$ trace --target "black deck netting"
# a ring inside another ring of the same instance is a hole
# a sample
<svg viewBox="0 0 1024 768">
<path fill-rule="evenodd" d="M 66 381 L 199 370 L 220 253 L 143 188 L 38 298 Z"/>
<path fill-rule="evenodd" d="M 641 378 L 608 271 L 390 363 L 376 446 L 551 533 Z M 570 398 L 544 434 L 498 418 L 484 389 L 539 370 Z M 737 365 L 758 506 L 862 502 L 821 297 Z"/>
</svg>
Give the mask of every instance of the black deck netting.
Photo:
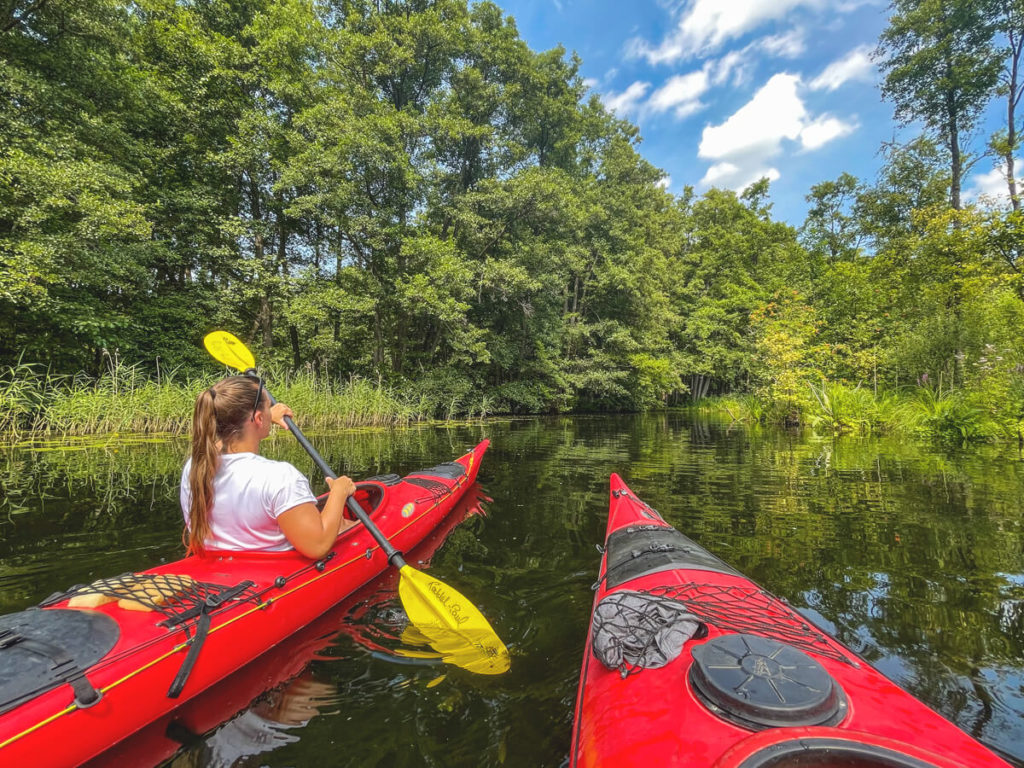
<svg viewBox="0 0 1024 768">
<path fill-rule="evenodd" d="M 643 592 L 628 590 L 621 590 L 605 596 L 595 608 L 592 623 L 592 648 L 598 659 L 609 669 L 617 670 L 623 678 L 641 670 L 665 666 L 679 655 L 685 642 L 694 637 L 704 637 L 708 632 L 697 616 L 687 610 L 686 606 L 676 600 Z"/>
<path fill-rule="evenodd" d="M 451 487 L 441 481 L 429 477 L 407 476 L 404 480 L 408 483 L 425 489 L 429 495 L 420 497 L 415 500 L 418 504 L 428 501 L 438 501 L 451 491 Z"/>
<path fill-rule="evenodd" d="M 724 632 L 747 633 L 777 640 L 805 651 L 846 663 L 856 667 L 858 663 L 837 649 L 819 629 L 768 593 L 755 587 L 727 586 L 690 582 L 685 584 L 652 588 L 645 591 L 650 595 L 678 602 L 686 610 L 704 622 Z"/>
<path fill-rule="evenodd" d="M 119 607 L 129 610 L 154 611 L 166 617 L 165 625 L 174 626 L 197 616 L 204 610 L 221 607 L 229 601 L 255 599 L 252 582 L 246 581 L 233 586 L 228 586 L 197 581 L 187 576 L 172 574 L 144 574 L 127 573 L 117 576 L 99 579 L 87 585 L 78 585 L 48 598 L 42 605 L 51 605 L 68 598 L 70 607 L 95 607 L 117 600 Z"/>
</svg>

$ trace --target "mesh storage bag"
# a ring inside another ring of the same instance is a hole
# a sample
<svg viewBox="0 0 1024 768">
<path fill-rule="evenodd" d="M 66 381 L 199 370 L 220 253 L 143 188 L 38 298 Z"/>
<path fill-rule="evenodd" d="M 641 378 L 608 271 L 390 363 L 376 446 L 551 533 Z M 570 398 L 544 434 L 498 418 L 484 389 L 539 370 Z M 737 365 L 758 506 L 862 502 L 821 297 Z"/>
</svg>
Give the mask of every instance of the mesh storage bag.
<svg viewBox="0 0 1024 768">
<path fill-rule="evenodd" d="M 592 626 L 592 648 L 597 657 L 608 669 L 617 670 L 623 678 L 642 669 L 658 668 L 666 665 L 678 656 L 685 642 L 693 638 L 706 636 L 707 630 L 698 617 L 692 613 L 681 603 L 670 598 L 632 590 L 620 590 L 604 597 L 594 610 Z"/>
</svg>

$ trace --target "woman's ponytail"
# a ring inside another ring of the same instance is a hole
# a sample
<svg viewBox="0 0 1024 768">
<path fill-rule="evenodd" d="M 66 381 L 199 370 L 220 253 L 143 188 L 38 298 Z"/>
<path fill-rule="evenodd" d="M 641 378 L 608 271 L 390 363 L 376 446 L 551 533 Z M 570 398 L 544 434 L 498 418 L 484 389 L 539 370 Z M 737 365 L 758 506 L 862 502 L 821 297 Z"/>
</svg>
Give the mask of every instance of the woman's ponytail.
<svg viewBox="0 0 1024 768">
<path fill-rule="evenodd" d="M 187 546 L 189 553 L 201 555 L 205 552 L 204 543 L 210 534 L 210 514 L 213 505 L 214 493 L 213 480 L 219 464 L 220 449 L 218 442 L 214 391 L 208 388 L 197 399 L 194 410 L 190 474 L 189 478 L 190 502 Z"/>
<path fill-rule="evenodd" d="M 186 544 L 189 553 L 203 556 L 211 531 L 211 517 L 214 501 L 214 479 L 220 463 L 220 453 L 243 433 L 245 424 L 253 418 L 255 399 L 261 390 L 259 380 L 248 376 L 233 376 L 222 380 L 199 395 L 194 408 L 189 482 L 190 502 L 187 528 L 185 532 Z M 267 397 L 265 392 L 260 397 L 264 403 Z"/>
</svg>

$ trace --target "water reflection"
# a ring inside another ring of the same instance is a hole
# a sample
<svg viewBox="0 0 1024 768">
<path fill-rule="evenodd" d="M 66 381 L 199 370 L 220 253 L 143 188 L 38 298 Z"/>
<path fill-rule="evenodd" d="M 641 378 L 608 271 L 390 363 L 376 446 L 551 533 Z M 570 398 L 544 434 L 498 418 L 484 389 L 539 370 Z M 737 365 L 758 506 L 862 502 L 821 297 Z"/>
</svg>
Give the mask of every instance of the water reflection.
<svg viewBox="0 0 1024 768">
<path fill-rule="evenodd" d="M 226 768 L 248 764 L 252 758 L 299 740 L 299 734 L 290 732 L 305 725 L 325 707 L 333 708 L 340 700 L 336 687 L 329 683 L 316 680 L 311 671 L 307 670 L 283 686 L 263 694 L 251 707 L 218 728 L 197 746 L 186 750 L 167 764 L 169 768 Z"/>
<path fill-rule="evenodd" d="M 604 539 L 608 473 L 616 471 L 675 526 L 828 628 L 899 683 L 987 743 L 1024 762 L 1024 463 L 1016 450 L 993 447 L 950 451 L 888 439 L 824 439 L 780 431 L 730 427 L 670 413 L 645 417 L 590 417 L 511 420 L 479 425 L 315 437 L 330 463 L 352 476 L 410 471 L 456 455 L 485 435 L 493 441 L 478 478 L 492 501 L 488 518 L 474 517 L 453 531 L 431 562 L 432 572 L 476 601 L 513 654 L 512 669 L 501 677 L 483 677 L 418 659 L 415 665 L 396 663 L 404 628 L 397 604 L 361 605 L 326 629 L 308 679 L 334 687 L 303 726 L 283 731 L 299 739 L 247 760 L 263 765 L 556 767 L 568 749 L 572 708 L 598 560 L 594 545 Z M 11 612 L 36 602 L 58 588 L 180 556 L 176 483 L 186 444 L 171 442 L 119 450 L 0 452 L 0 610 Z M 270 449 L 313 474 L 312 464 L 292 443 L 280 438 Z M 265 685 L 231 711 L 244 710 Z"/>
</svg>

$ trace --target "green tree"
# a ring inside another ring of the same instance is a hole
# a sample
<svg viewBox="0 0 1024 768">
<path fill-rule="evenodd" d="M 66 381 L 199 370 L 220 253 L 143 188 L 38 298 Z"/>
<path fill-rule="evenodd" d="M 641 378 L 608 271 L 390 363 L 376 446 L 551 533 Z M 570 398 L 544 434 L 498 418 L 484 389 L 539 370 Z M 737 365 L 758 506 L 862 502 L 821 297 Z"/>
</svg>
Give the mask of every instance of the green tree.
<svg viewBox="0 0 1024 768">
<path fill-rule="evenodd" d="M 1021 208 L 1015 173 L 1015 156 L 1020 147 L 1020 140 L 1017 120 L 1024 89 L 1020 69 L 1024 59 L 1024 4 L 1019 0 L 996 0 L 991 8 L 994 14 L 993 23 L 1005 39 L 1005 45 L 1001 51 L 1002 63 L 997 93 L 1005 99 L 1006 105 L 1005 130 L 996 133 L 991 139 L 991 147 L 1002 160 L 1005 167 L 1008 189 L 1012 208 L 1015 212 Z"/>
<path fill-rule="evenodd" d="M 672 337 L 681 354 L 683 374 L 690 377 L 690 388 L 696 398 L 710 392 L 725 392 L 746 387 L 750 381 L 753 350 L 749 315 L 783 285 L 802 286 L 807 280 L 807 260 L 792 228 L 784 224 L 771 221 L 764 206 L 762 193 L 768 187 L 759 185 L 746 194 L 747 205 L 732 192 L 713 189 L 691 204 L 685 200 L 685 229 L 679 254 L 673 264 L 675 310 L 682 319 Z"/>
<path fill-rule="evenodd" d="M 827 262 L 848 261 L 859 255 L 864 235 L 854 209 L 859 189 L 858 179 L 850 174 L 844 173 L 834 181 L 825 181 L 813 186 L 805 199 L 811 205 L 800 233 L 802 243 L 812 255 Z"/>
<path fill-rule="evenodd" d="M 876 54 L 885 77 L 882 87 L 883 97 L 894 101 L 897 120 L 905 124 L 921 121 L 937 135 L 948 153 L 950 172 L 949 198 L 953 209 L 961 209 L 961 185 L 966 166 L 963 144 L 992 94 L 999 73 L 999 54 L 993 43 L 995 27 L 988 12 L 988 0 L 893 0 L 888 26 L 881 34 Z"/>
</svg>

